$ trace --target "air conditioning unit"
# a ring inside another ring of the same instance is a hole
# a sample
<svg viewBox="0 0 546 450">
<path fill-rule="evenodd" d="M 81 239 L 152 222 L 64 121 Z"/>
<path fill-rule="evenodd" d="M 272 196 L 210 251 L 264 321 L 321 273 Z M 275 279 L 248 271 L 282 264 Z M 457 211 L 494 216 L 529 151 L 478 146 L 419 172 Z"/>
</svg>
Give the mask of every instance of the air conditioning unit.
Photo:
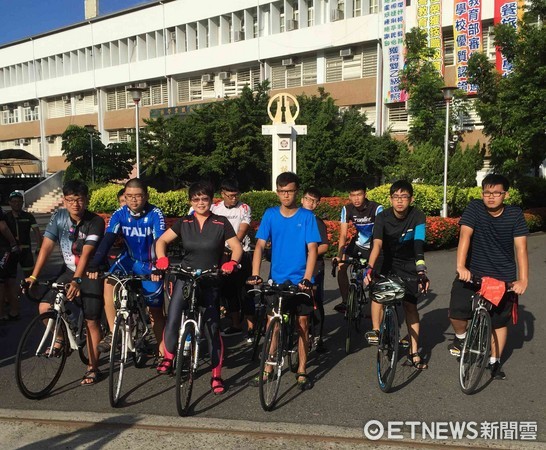
<svg viewBox="0 0 546 450">
<path fill-rule="evenodd" d="M 176 40 L 176 33 L 177 32 L 173 31 L 171 32 L 170 33 L 170 39 L 174 41 Z"/>
<path fill-rule="evenodd" d="M 338 9 L 333 9 L 335 10 L 331 10 L 331 20 L 332 22 L 342 20 L 344 19 L 344 13 L 342 10 Z"/>
<path fill-rule="evenodd" d="M 83 93 L 81 93 L 77 95 L 77 99 L 80 101 L 84 100 L 85 97 Z"/>
<path fill-rule="evenodd" d="M 243 41 L 245 38 L 245 36 L 243 31 L 234 31 L 234 42 L 236 42 Z"/>
<path fill-rule="evenodd" d="M 221 81 L 229 80 L 231 77 L 231 76 L 230 72 L 219 72 L 218 76 Z"/>
<path fill-rule="evenodd" d="M 3 105 L 2 108 L 3 111 L 8 111 L 9 109 L 9 105 Z"/>
<path fill-rule="evenodd" d="M 17 146 L 21 145 L 21 140 L 19 139 L 15 139 L 14 141 L 14 145 Z"/>
<path fill-rule="evenodd" d="M 148 87 L 148 85 L 144 82 L 140 83 L 138 83 L 137 86 L 138 88 L 147 89 Z"/>
<path fill-rule="evenodd" d="M 30 107 L 30 102 L 24 102 L 23 105 L 23 107 Z"/>
<path fill-rule="evenodd" d="M 51 144 L 55 142 L 55 136 L 47 136 L 46 138 L 48 143 Z"/>
<path fill-rule="evenodd" d="M 61 99 L 66 103 L 69 103 L 70 101 L 70 96 L 68 95 L 62 95 Z"/>
<path fill-rule="evenodd" d="M 287 59 L 282 59 L 282 66 L 291 66 L 295 64 L 294 59 L 292 58 L 285 58 Z"/>
<path fill-rule="evenodd" d="M 353 51 L 351 48 L 347 48 L 345 49 L 341 49 L 339 54 L 341 58 L 342 57 L 348 57 L 353 55 Z"/>
<path fill-rule="evenodd" d="M 210 74 L 205 74 L 201 76 L 201 81 L 203 84 L 210 83 L 214 81 L 214 75 Z"/>
<path fill-rule="evenodd" d="M 23 138 L 25 139 L 21 139 L 21 144 L 27 146 L 25 145 L 30 145 L 31 141 L 29 138 Z"/>
<path fill-rule="evenodd" d="M 289 31 L 295 30 L 298 29 L 298 21 L 296 20 L 287 20 L 286 25 L 286 30 Z"/>
</svg>

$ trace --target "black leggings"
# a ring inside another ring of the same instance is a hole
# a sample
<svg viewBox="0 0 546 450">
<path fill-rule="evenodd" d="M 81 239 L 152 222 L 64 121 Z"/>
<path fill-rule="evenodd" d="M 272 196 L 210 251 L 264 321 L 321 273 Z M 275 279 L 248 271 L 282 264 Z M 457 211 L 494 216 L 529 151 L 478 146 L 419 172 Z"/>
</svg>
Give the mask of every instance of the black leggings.
<svg viewBox="0 0 546 450">
<path fill-rule="evenodd" d="M 223 357 L 223 342 L 220 334 L 219 323 L 220 318 L 219 311 L 220 288 L 216 286 L 198 286 L 197 295 L 200 311 L 203 315 L 202 320 L 205 334 L 208 344 L 212 368 L 221 368 Z M 185 281 L 178 279 L 174 285 L 171 299 L 168 310 L 168 315 L 165 328 L 164 339 L 165 348 L 169 353 L 174 354 L 177 346 L 178 332 L 180 327 L 182 312 L 189 307 L 189 299 L 184 297 L 184 289 Z"/>
</svg>

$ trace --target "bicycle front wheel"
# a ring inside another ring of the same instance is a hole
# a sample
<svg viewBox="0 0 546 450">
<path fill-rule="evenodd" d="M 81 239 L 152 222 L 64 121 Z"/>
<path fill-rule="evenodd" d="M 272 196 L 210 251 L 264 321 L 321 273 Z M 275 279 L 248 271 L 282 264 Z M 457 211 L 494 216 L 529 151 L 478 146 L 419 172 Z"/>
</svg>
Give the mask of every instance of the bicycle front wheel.
<svg viewBox="0 0 546 450">
<path fill-rule="evenodd" d="M 271 411 L 276 402 L 282 374 L 283 358 L 283 334 L 282 323 L 279 317 L 274 317 L 270 322 L 268 326 L 263 345 L 259 373 L 259 393 L 261 406 L 266 411 Z"/>
<path fill-rule="evenodd" d="M 395 305 L 384 307 L 384 314 L 380 329 L 377 357 L 377 372 L 379 387 L 384 392 L 389 392 L 392 386 L 394 380 L 398 358 L 399 345 L 399 329 L 398 320 Z"/>
<path fill-rule="evenodd" d="M 254 339 L 252 349 L 252 358 L 251 356 L 252 362 L 256 360 L 259 353 L 259 346 L 261 339 L 265 334 L 266 322 L 267 324 L 266 315 L 266 308 L 264 305 L 260 305 L 257 309 L 257 314 Z"/>
<path fill-rule="evenodd" d="M 188 325 L 185 329 L 182 340 L 179 344 L 176 357 L 176 387 L 175 392 L 177 409 L 180 416 L 186 416 L 190 405 L 194 377 L 194 363 L 196 359 L 197 343 L 195 333 L 195 329 L 193 325 Z"/>
<path fill-rule="evenodd" d="M 466 337 L 460 357 L 459 366 L 459 375 L 461 390 L 466 394 L 472 394 L 478 386 L 487 365 L 490 352 L 492 327 L 489 313 L 483 309 L 479 309 L 474 315 Z"/>
<path fill-rule="evenodd" d="M 48 311 L 34 318 L 27 327 L 18 346 L 15 365 L 17 385 L 22 394 L 29 399 L 37 399 L 45 396 L 51 391 L 57 382 L 63 370 L 68 353 L 68 341 L 65 323 L 61 320 L 56 311 Z"/>
<path fill-rule="evenodd" d="M 134 326 L 132 330 L 132 334 L 134 345 L 135 350 L 133 354 L 133 358 L 135 367 L 140 368 L 144 367 L 146 360 L 146 356 L 148 352 L 148 348 L 145 336 L 146 330 L 146 325 L 141 319 L 140 315 L 135 315 L 135 322 Z"/>
<path fill-rule="evenodd" d="M 120 399 L 124 373 L 127 362 L 128 355 L 127 340 L 129 338 L 126 329 L 126 324 L 125 320 L 122 316 L 118 316 L 115 323 L 112 338 L 109 363 L 109 398 L 111 406 L 115 408 L 118 404 Z"/>
<path fill-rule="evenodd" d="M 346 354 L 350 354 L 351 343 L 351 339 L 353 331 L 355 324 L 355 314 L 357 310 L 357 296 L 356 287 L 353 283 L 349 287 L 347 302 L 346 313 L 347 325 L 345 347 Z"/>
</svg>

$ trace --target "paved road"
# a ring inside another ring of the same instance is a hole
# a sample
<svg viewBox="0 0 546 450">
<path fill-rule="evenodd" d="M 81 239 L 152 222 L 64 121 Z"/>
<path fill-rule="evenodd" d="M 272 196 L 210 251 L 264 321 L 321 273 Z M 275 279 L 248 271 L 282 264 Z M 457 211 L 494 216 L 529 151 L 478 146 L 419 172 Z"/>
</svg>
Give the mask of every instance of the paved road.
<svg viewBox="0 0 546 450">
<path fill-rule="evenodd" d="M 48 411 L 83 411 L 95 413 L 98 422 L 107 414 L 118 413 L 107 420 L 133 420 L 137 422 L 148 415 L 164 417 L 165 423 L 184 425 L 198 419 L 201 427 L 224 418 L 227 425 L 232 420 L 254 423 L 257 430 L 266 425 L 278 431 L 284 431 L 283 423 L 299 424 L 299 429 L 305 432 L 308 424 L 315 426 L 334 427 L 338 436 L 346 429 L 347 436 L 362 436 L 362 428 L 369 420 L 380 420 L 386 427 L 387 421 L 476 421 L 479 428 L 482 422 L 532 421 L 538 423 L 538 439 L 546 441 L 546 423 L 544 377 L 546 354 L 544 343 L 546 318 L 544 304 L 546 234 L 535 234 L 529 238 L 531 269 L 531 284 L 526 295 L 521 298 L 519 323 L 510 328 L 509 343 L 504 356 L 507 379 L 486 384 L 482 390 L 473 396 L 466 396 L 459 390 L 457 361 L 445 349 L 453 335 L 447 317 L 450 285 L 454 275 L 455 250 L 427 253 L 432 291 L 419 307 L 422 319 L 422 345 L 431 369 L 420 373 L 400 365 L 396 376 L 394 393 L 384 394 L 378 388 L 375 373 L 375 347 L 370 347 L 360 338 L 354 353 L 345 356 L 343 339 L 344 325 L 343 317 L 332 310 L 339 300 L 335 280 L 328 275 L 326 285 L 327 337 L 328 354 L 310 354 L 309 371 L 315 381 L 314 389 L 303 393 L 296 391 L 292 374 L 283 378 L 279 403 L 274 411 L 267 413 L 260 408 L 257 390 L 246 385 L 256 371 L 257 364 L 250 361 L 250 351 L 239 336 L 224 340 L 227 345 L 224 376 L 228 390 L 224 396 L 216 397 L 210 393 L 208 363 L 204 364 L 195 383 L 191 409 L 192 419 L 177 418 L 172 378 L 157 376 L 152 367 L 127 371 L 127 393 L 120 408 L 113 410 L 108 404 L 107 381 L 86 388 L 78 385 L 84 369 L 76 356 L 69 358 L 64 372 L 56 388 L 49 397 L 39 401 L 30 401 L 21 396 L 14 381 L 14 356 L 18 340 L 35 307 L 23 303 L 23 321 L 0 327 L 0 417 L 36 415 L 45 419 L 53 417 Z M 246 446 L 230 441 L 229 449 Z M 519 443 L 512 448 L 522 448 Z M 14 430 L 13 425 L 4 429 Z"/>
</svg>

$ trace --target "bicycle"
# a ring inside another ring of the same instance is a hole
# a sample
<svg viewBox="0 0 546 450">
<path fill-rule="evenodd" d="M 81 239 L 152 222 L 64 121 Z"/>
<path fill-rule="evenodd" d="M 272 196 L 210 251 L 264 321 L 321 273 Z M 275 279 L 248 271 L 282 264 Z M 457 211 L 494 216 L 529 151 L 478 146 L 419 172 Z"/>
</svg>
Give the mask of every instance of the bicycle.
<svg viewBox="0 0 546 450">
<path fill-rule="evenodd" d="M 170 265 L 166 272 L 187 279 L 190 283 L 185 286 L 184 293 L 185 298 L 189 300 L 187 307 L 183 309 L 175 354 L 174 366 L 176 387 L 175 391 L 177 410 L 180 416 L 185 416 L 189 408 L 195 374 L 198 368 L 202 321 L 202 312 L 198 306 L 196 291 L 199 283 L 206 278 L 215 278 L 224 273 L 216 268 L 206 270 L 186 268 L 179 265 Z"/>
<path fill-rule="evenodd" d="M 44 397 L 52 390 L 59 379 L 65 366 L 66 358 L 74 351 L 78 351 L 81 361 L 87 366 L 89 361 L 85 351 L 87 333 L 81 304 L 75 303 L 81 308 L 77 319 L 71 320 L 71 311 L 66 308 L 67 299 L 65 294 L 69 284 L 46 281 L 36 281 L 34 285 L 44 286 L 57 292 L 51 309 L 35 317 L 27 327 L 19 343 L 16 356 L 15 371 L 17 385 L 22 394 L 28 399 L 38 399 Z M 40 303 L 40 299 L 34 297 L 28 288 L 29 284 L 22 281 L 21 286 L 22 293 L 27 295 L 30 300 Z"/>
<path fill-rule="evenodd" d="M 140 368 L 144 366 L 147 351 L 146 338 L 151 332 L 147 322 L 147 313 L 143 295 L 141 293 L 141 281 L 151 280 L 149 275 L 126 274 L 119 272 L 111 273 L 107 272 L 101 277 L 110 279 L 114 281 L 114 302 L 117 310 L 112 335 L 112 340 L 109 358 L 109 398 L 111 406 L 116 408 L 121 397 L 121 392 L 125 368 L 132 357 L 135 367 Z"/>
<path fill-rule="evenodd" d="M 260 293 L 259 299 L 255 306 L 255 312 L 256 320 L 254 330 L 255 330 L 254 339 L 252 345 L 252 351 L 251 360 L 255 361 L 258 355 L 260 342 L 262 337 L 266 335 L 267 317 L 267 303 L 264 296 L 263 292 L 259 289 L 250 289 L 247 293 Z"/>
<path fill-rule="evenodd" d="M 288 360 L 288 366 L 292 372 L 296 372 L 298 367 L 298 340 L 294 341 L 295 321 L 294 314 L 282 313 L 283 300 L 287 297 L 291 298 L 299 294 L 311 297 L 307 293 L 300 291 L 298 285 L 276 284 L 271 281 L 260 286 L 249 291 L 260 292 L 264 295 L 273 294 L 278 294 L 277 304 L 273 307 L 272 316 L 267 327 L 261 355 L 259 370 L 259 393 L 261 406 L 266 411 L 271 411 L 276 403 L 284 363 Z M 271 371 L 267 371 L 266 367 L 271 367 Z"/>
<path fill-rule="evenodd" d="M 363 284 L 367 269 L 367 260 L 363 258 L 347 258 L 341 262 L 351 266 L 349 281 L 349 285 L 345 315 L 347 321 L 347 325 L 345 345 L 345 350 L 346 354 L 350 353 L 353 330 L 359 334 L 362 320 L 364 317 L 364 309 L 368 301 L 364 291 Z M 337 259 L 332 266 L 332 276 L 335 277 L 335 272 L 338 264 Z"/>
<path fill-rule="evenodd" d="M 489 361 L 491 346 L 492 327 L 490 311 L 494 305 L 478 291 L 472 298 L 473 302 L 473 316 L 469 325 L 461 352 L 459 362 L 459 380 L 461 389 L 463 393 L 470 395 L 474 393 L 481 379 Z M 482 282 L 481 278 L 473 277 L 470 282 L 471 283 L 481 287 Z M 507 291 L 511 287 L 511 283 L 505 283 L 505 288 Z"/>
<path fill-rule="evenodd" d="M 398 277 L 394 275 L 387 276 L 389 277 L 381 276 L 370 284 L 370 294 L 373 300 L 383 305 L 383 317 L 380 325 L 377 356 L 376 362 L 378 382 L 380 389 L 384 392 L 390 392 L 395 375 L 399 352 L 399 321 L 397 308 L 401 303 L 405 295 L 405 289 L 403 281 Z"/>
</svg>

